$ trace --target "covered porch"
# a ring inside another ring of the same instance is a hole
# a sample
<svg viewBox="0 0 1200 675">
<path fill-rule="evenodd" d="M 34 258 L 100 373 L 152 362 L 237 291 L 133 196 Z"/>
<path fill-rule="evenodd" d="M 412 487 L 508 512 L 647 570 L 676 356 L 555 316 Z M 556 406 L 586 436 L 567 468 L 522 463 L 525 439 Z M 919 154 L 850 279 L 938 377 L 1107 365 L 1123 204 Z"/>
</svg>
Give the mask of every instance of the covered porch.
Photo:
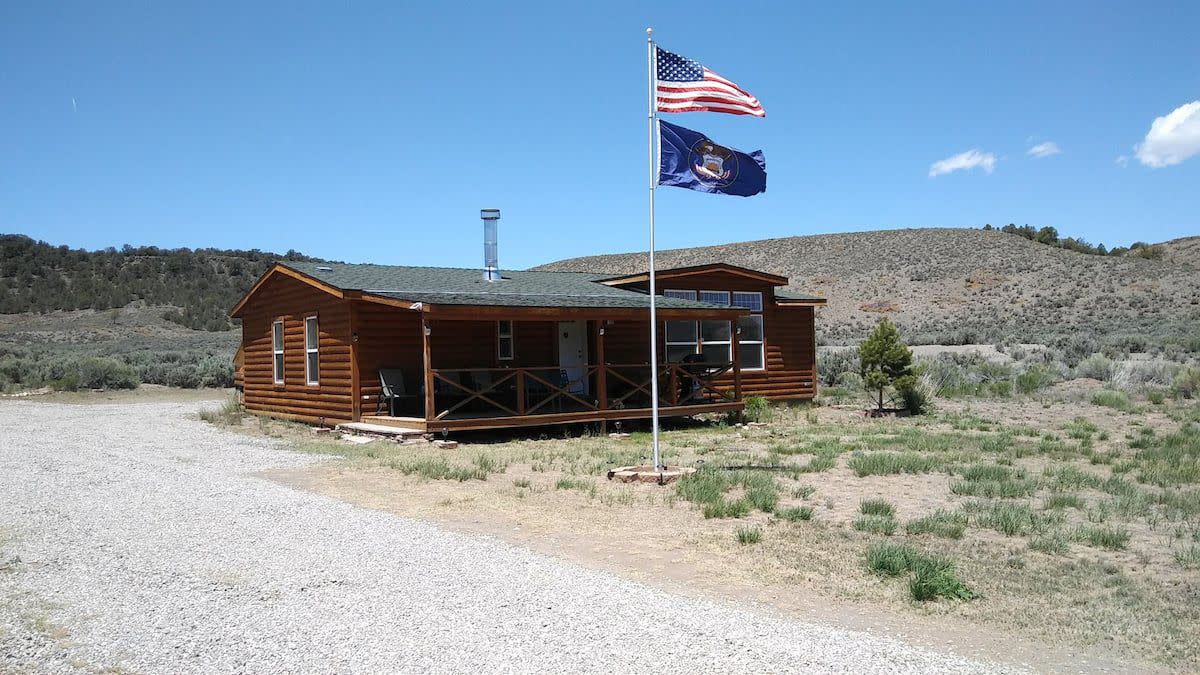
<svg viewBox="0 0 1200 675">
<path fill-rule="evenodd" d="M 649 363 L 649 325 L 647 311 L 626 309 L 424 306 L 407 311 L 393 309 L 386 317 L 376 312 L 363 322 L 363 312 L 356 312 L 361 389 L 360 420 L 429 433 L 577 423 L 599 423 L 604 428 L 609 421 L 650 418 L 652 369 Z M 658 351 L 659 408 L 661 417 L 742 411 L 743 407 L 737 319 L 744 311 L 734 308 L 668 309 L 661 312 L 661 320 L 688 319 L 729 322 L 732 359 L 709 362 L 698 354 L 680 363 L 665 362 L 665 345 L 660 323 Z M 382 350 L 365 340 L 388 324 L 385 334 L 399 334 L 419 352 Z"/>
</svg>

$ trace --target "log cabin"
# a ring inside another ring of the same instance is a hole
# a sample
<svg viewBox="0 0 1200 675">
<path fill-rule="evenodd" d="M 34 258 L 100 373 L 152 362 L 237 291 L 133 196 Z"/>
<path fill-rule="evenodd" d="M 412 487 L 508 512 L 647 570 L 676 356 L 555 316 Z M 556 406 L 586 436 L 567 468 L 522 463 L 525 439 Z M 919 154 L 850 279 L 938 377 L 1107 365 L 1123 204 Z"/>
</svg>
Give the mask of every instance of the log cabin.
<svg viewBox="0 0 1200 675">
<path fill-rule="evenodd" d="M 571 423 L 593 423 L 651 416 L 647 273 L 623 276 L 567 272 L 505 271 L 488 281 L 480 270 L 285 261 L 268 270 L 230 312 L 243 324 L 237 376 L 249 412 L 325 425 L 362 420 L 426 433 Z M 814 311 L 824 299 L 780 293 L 789 279 L 725 263 L 657 271 L 659 406 L 662 417 L 742 411 L 747 396 L 762 396 L 772 400 L 808 400 L 816 395 Z"/>
</svg>

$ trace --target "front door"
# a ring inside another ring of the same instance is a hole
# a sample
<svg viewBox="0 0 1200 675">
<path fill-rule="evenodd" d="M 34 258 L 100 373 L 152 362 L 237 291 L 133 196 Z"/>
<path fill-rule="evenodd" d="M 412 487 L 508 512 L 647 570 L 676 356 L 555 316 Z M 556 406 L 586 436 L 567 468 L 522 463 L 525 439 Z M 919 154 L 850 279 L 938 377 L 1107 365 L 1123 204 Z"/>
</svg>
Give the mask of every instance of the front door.
<svg viewBox="0 0 1200 675">
<path fill-rule="evenodd" d="M 569 392 L 577 394 L 586 394 L 588 390 L 587 365 L 587 339 L 586 322 L 581 320 L 558 322 L 559 365 L 561 370 L 565 373 Z"/>
</svg>

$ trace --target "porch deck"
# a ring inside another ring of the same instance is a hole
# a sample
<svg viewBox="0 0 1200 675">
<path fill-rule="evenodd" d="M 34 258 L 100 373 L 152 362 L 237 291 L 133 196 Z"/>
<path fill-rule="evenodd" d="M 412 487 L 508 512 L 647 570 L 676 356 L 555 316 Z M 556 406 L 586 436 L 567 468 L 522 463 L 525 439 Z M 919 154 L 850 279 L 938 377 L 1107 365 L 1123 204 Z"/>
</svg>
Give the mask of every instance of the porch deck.
<svg viewBox="0 0 1200 675">
<path fill-rule="evenodd" d="M 603 364 L 570 369 L 550 367 L 427 369 L 419 394 L 389 402 L 385 412 L 381 401 L 373 413 L 364 410 L 362 420 L 417 431 L 430 432 L 599 422 L 651 418 L 651 373 L 649 364 Z M 733 363 L 662 364 L 659 368 L 659 411 L 662 418 L 716 412 L 737 412 L 744 408 Z M 732 370 L 735 375 L 735 386 L 722 388 L 713 385 L 716 379 Z"/>
</svg>

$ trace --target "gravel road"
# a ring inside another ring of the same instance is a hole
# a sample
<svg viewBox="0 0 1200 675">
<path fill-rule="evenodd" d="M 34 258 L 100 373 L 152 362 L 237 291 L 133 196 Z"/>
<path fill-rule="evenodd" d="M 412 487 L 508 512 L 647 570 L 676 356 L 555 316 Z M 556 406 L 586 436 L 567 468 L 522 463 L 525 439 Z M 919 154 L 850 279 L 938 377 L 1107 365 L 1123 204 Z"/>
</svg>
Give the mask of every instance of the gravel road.
<svg viewBox="0 0 1200 675">
<path fill-rule="evenodd" d="M 256 478 L 253 472 L 321 460 L 217 429 L 195 419 L 196 403 L 77 405 L 0 401 L 0 671 L 62 672 L 112 670 L 155 673 L 226 672 L 561 671 L 996 672 L 1000 667 L 914 647 L 892 639 L 780 618 L 767 613 L 680 597 L 481 537 L 444 531 L 428 524 L 363 509 Z"/>
</svg>

